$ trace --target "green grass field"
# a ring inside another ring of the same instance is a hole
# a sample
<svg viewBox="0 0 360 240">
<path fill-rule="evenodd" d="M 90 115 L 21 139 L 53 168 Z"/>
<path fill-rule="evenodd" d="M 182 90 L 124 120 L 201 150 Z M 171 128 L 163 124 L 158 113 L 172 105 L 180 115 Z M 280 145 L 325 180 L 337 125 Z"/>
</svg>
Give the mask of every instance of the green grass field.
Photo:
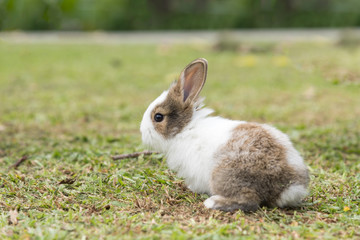
<svg viewBox="0 0 360 240">
<path fill-rule="evenodd" d="M 218 52 L 209 46 L 197 45 L 148 45 L 12 44 L 0 41 L 0 239 L 241 239 L 360 239 L 360 48 L 348 49 L 325 43 L 277 44 L 263 51 Z M 209 74 L 202 95 L 206 97 L 206 104 L 221 116 L 244 120 L 270 123 L 288 134 L 309 165 L 311 176 L 310 194 L 300 209 L 271 209 L 263 208 L 252 214 L 245 214 L 241 212 L 227 213 L 205 209 L 202 203 L 208 196 L 191 193 L 174 173 L 167 169 L 165 159 L 157 155 L 114 161 L 112 155 L 146 150 L 141 144 L 139 126 L 143 113 L 151 101 L 166 89 L 188 63 L 198 57 L 208 58 Z M 23 156 L 28 156 L 27 160 L 16 169 L 10 166 Z"/>
</svg>

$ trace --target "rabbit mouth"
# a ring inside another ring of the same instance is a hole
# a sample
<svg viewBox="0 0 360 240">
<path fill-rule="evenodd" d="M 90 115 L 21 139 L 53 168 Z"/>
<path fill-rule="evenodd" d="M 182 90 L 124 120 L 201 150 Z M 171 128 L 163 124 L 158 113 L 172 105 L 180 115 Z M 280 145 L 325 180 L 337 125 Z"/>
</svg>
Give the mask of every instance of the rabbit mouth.
<svg viewBox="0 0 360 240">
<path fill-rule="evenodd" d="M 166 140 L 162 138 L 163 137 L 159 134 L 153 129 L 147 129 L 143 131 L 142 132 L 142 140 L 143 144 L 153 150 L 158 151 L 164 152 L 164 147 Z"/>
</svg>

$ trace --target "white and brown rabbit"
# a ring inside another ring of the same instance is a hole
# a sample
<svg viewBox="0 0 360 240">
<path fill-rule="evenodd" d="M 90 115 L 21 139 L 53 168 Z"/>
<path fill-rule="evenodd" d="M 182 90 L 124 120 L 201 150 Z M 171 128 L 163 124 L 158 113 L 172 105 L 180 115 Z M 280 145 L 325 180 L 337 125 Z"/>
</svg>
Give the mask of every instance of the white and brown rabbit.
<svg viewBox="0 0 360 240">
<path fill-rule="evenodd" d="M 201 58 L 193 61 L 183 70 L 177 82 L 172 85 L 169 90 L 164 92 L 154 101 L 150 105 L 144 114 L 140 127 L 143 143 L 155 150 L 162 152 L 166 155 L 169 168 L 177 172 L 178 177 L 183 177 L 190 190 L 199 193 L 206 193 L 212 196 L 203 203 L 208 208 L 230 211 L 240 209 L 246 212 L 254 211 L 261 206 L 277 207 L 297 206 L 307 194 L 309 179 L 308 170 L 302 159 L 286 135 L 270 125 L 231 120 L 209 115 L 214 111 L 203 107 L 199 94 L 205 82 L 207 74 L 207 61 Z"/>
</svg>

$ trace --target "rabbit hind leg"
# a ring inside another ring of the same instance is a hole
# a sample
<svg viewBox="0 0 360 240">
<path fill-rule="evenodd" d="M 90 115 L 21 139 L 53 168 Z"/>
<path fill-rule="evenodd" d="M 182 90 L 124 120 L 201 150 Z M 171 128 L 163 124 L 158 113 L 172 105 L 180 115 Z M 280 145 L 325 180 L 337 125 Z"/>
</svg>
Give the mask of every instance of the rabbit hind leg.
<svg viewBox="0 0 360 240">
<path fill-rule="evenodd" d="M 255 198 L 245 199 L 244 197 L 238 198 L 240 199 L 234 198 L 229 198 L 219 195 L 213 195 L 204 201 L 204 203 L 205 207 L 217 210 L 219 210 L 227 212 L 232 212 L 240 209 L 244 212 L 252 212 L 256 211 L 259 207 L 259 201 Z"/>
</svg>

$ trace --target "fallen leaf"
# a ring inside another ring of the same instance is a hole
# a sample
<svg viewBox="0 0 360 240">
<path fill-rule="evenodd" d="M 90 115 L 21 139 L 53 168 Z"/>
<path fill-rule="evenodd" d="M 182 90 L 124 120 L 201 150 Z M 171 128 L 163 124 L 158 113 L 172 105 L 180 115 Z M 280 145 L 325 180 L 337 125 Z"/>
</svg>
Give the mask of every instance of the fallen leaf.
<svg viewBox="0 0 360 240">
<path fill-rule="evenodd" d="M 298 222 L 294 221 L 291 221 L 293 222 L 289 225 L 294 226 L 298 226 L 299 225 Z"/>
<path fill-rule="evenodd" d="M 9 224 L 16 225 L 18 224 L 18 219 L 17 221 L 18 214 L 17 210 L 10 210 L 9 213 Z"/>
<path fill-rule="evenodd" d="M 58 183 L 59 185 L 62 184 L 72 184 L 77 180 L 74 178 L 69 178 L 62 180 Z"/>
</svg>

